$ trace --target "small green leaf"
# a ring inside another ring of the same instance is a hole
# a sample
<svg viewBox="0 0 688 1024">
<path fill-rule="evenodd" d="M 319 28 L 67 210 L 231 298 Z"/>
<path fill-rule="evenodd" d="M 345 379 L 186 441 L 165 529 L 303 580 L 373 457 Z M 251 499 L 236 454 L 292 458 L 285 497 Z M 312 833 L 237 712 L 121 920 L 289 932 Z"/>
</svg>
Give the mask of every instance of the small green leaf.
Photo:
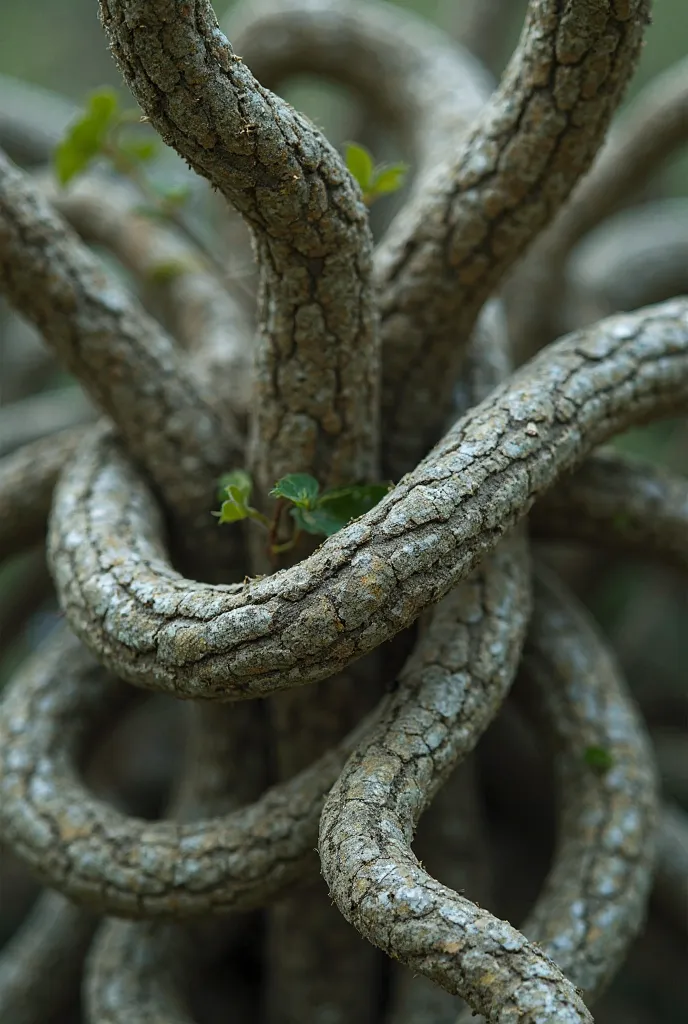
<svg viewBox="0 0 688 1024">
<path fill-rule="evenodd" d="M 390 486 L 385 484 L 373 484 L 371 485 L 362 485 L 333 489 L 322 494 L 317 503 L 318 507 L 326 509 L 329 514 L 339 519 L 343 525 L 365 514 L 382 500 L 390 490 Z"/>
<path fill-rule="evenodd" d="M 153 141 L 137 140 L 132 139 L 128 140 L 122 140 L 117 148 L 131 158 L 139 162 L 148 162 L 156 157 L 159 151 L 157 144 Z"/>
<path fill-rule="evenodd" d="M 242 520 L 248 518 L 248 512 L 245 506 L 238 503 L 231 498 L 222 503 L 221 509 L 219 515 L 219 524 L 230 523 Z"/>
<path fill-rule="evenodd" d="M 319 492 L 319 485 L 316 479 L 307 474 L 297 473 L 287 475 L 279 480 L 270 492 L 270 496 L 285 498 L 298 507 L 305 509 L 311 508 L 316 500 Z"/>
<path fill-rule="evenodd" d="M 150 268 L 148 274 L 148 279 L 155 284 L 163 284 L 175 279 L 189 271 L 190 265 L 182 260 L 169 259 L 165 261 L 161 261 Z"/>
<path fill-rule="evenodd" d="M 328 537 L 339 531 L 346 523 L 336 516 L 332 515 L 323 508 L 307 509 L 298 506 L 291 509 L 290 513 L 299 528 L 305 532 L 315 535 L 323 535 Z"/>
<path fill-rule="evenodd" d="M 102 151 L 107 134 L 112 125 L 117 109 L 117 96 L 111 89 L 103 89 L 90 95 L 85 113 L 73 124 L 69 127 L 64 138 L 57 146 L 54 157 L 55 170 L 60 184 L 65 185 L 78 174 L 84 171 L 89 165 Z"/>
<path fill-rule="evenodd" d="M 346 167 L 356 180 L 364 192 L 368 191 L 373 175 L 373 161 L 370 153 L 363 147 L 355 143 L 349 143 L 346 145 L 345 156 Z"/>
<path fill-rule="evenodd" d="M 608 750 L 602 747 L 596 746 L 590 746 L 585 749 L 584 756 L 585 763 L 599 773 L 603 773 L 612 768 L 614 762 L 612 757 Z"/>
<path fill-rule="evenodd" d="M 111 88 L 102 88 L 91 93 L 88 99 L 87 110 L 87 115 L 94 124 L 99 124 L 102 126 L 108 126 L 112 121 L 118 109 L 118 101 L 116 93 Z"/>
<path fill-rule="evenodd" d="M 376 167 L 369 189 L 372 194 L 377 196 L 396 192 L 403 186 L 408 170 L 408 166 L 402 162 L 398 164 Z"/>
<path fill-rule="evenodd" d="M 219 498 L 222 499 L 227 493 L 228 495 L 230 487 L 243 504 L 247 503 L 251 495 L 253 487 L 252 479 L 249 473 L 242 469 L 237 469 L 222 475 L 219 481 Z"/>
<path fill-rule="evenodd" d="M 191 195 L 191 190 L 190 186 L 180 185 L 178 186 L 156 186 L 156 191 L 166 206 L 170 208 L 176 209 L 184 205 L 189 199 Z"/>
</svg>

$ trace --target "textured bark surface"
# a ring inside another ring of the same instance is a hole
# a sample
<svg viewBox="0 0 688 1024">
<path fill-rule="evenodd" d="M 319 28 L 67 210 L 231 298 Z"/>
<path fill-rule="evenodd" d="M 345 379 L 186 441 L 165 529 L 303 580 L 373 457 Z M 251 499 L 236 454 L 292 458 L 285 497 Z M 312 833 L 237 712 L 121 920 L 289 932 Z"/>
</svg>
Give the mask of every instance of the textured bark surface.
<svg viewBox="0 0 688 1024">
<path fill-rule="evenodd" d="M 561 473 L 579 463 L 591 449 L 618 431 L 681 408 L 688 396 L 688 301 L 676 301 L 609 320 L 561 341 L 525 367 L 456 424 L 441 443 L 376 508 L 328 540 L 317 552 L 294 567 L 240 587 L 212 587 L 185 580 L 171 569 L 161 540 L 159 514 L 149 490 L 107 435 L 93 439 L 61 479 L 52 516 L 50 542 L 54 578 L 68 622 L 86 644 L 96 649 L 114 671 L 134 684 L 203 699 L 244 699 L 325 678 L 396 634 L 470 572 Z"/>
<path fill-rule="evenodd" d="M 26 88 L 0 94 L 0 138 L 30 173 L 0 155 L 0 290 L 16 312 L 0 318 L 3 402 L 0 417 L 0 630 L 0 734 L 0 842 L 48 888 L 0 954 L 0 1017 L 9 1024 L 36 1024 L 77 1001 L 87 1024 L 214 1024 L 230 1016 L 240 1024 L 454 1024 L 471 1012 L 494 1024 L 583 1024 L 642 929 L 648 903 L 680 928 L 686 889 L 685 810 L 661 801 L 652 747 L 614 653 L 571 592 L 531 551 L 539 539 L 579 543 L 688 570 L 688 483 L 678 475 L 597 448 L 621 432 L 688 409 L 688 312 L 680 235 L 628 213 L 630 246 L 610 230 L 606 248 L 588 232 L 685 136 L 685 66 L 641 97 L 582 184 L 638 59 L 649 0 L 531 0 L 520 41 L 496 92 L 483 65 L 444 33 L 392 5 L 337 0 L 270 0 L 231 13 L 225 37 L 207 0 L 99 0 L 109 46 L 147 121 L 219 195 L 211 225 L 141 217 L 136 182 L 91 170 L 59 192 L 42 166 L 55 137 Z M 356 98 L 362 132 L 382 121 L 413 165 L 374 251 L 366 197 L 321 129 L 270 90 L 304 72 L 333 80 Z M 302 537 L 289 552 L 270 548 L 292 520 L 267 494 L 277 477 L 295 471 L 313 474 L 322 488 L 395 478 L 385 499 L 326 539 Z M 251 230 L 259 283 L 254 314 L 208 240 L 225 238 L 223 199 Z M 253 476 L 252 505 L 283 516 L 265 536 L 254 522 L 218 527 L 212 517 L 220 474 L 243 467 Z M 500 43 L 506 4 L 466 5 L 469 44 L 483 56 Z M 682 798 L 664 732 L 682 697 L 658 691 L 663 797 Z M 555 321 L 576 327 L 513 373 L 514 348 L 535 347 Z M 550 863 L 542 819 L 527 858 L 522 851 L 532 808 L 557 831 Z M 56 360 L 81 388 L 34 395 L 55 372 Z M 504 276 L 534 240 L 533 256 L 500 299 Z M 522 859 L 541 872 L 519 892 Z M 39 329 L 50 351 L 42 357 L 23 318 Z M 547 306 L 534 268 L 562 300 Z M 45 611 L 53 584 L 61 622 Z M 533 334 L 518 335 L 524 308 Z M 61 126 L 72 107 L 52 107 Z"/>
</svg>

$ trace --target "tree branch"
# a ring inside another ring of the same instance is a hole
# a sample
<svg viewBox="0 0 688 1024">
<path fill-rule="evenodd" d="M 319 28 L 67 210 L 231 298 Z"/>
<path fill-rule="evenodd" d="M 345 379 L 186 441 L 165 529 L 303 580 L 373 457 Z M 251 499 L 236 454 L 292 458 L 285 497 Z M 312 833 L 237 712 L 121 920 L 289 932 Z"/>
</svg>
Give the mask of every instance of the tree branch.
<svg viewBox="0 0 688 1024">
<path fill-rule="evenodd" d="M 46 891 L 40 897 L 29 915 L 0 954 L 0 1017 L 12 1024 L 42 1024 L 62 1010 L 77 991 L 84 959 L 96 925 L 95 918 L 75 906 L 58 893 Z"/>
<path fill-rule="evenodd" d="M 562 540 L 581 540 L 591 544 L 620 549 L 645 557 L 659 558 L 670 566 L 688 570 L 688 481 L 649 463 L 625 457 L 610 451 L 594 454 L 572 475 L 564 478 L 532 509 L 529 520 L 533 531 L 540 538 Z"/>
<path fill-rule="evenodd" d="M 593 159 L 637 61 L 650 4 L 644 0 L 617 5 L 606 0 L 569 3 L 562 16 L 561 5 L 553 0 L 531 0 L 522 37 L 500 86 L 471 129 L 440 166 L 432 186 L 406 211 L 402 224 L 390 233 L 376 261 L 383 327 L 383 433 L 394 439 L 386 469 L 394 477 L 409 469 L 437 438 L 472 326 L 481 307 L 513 263 L 553 217 Z"/>
<path fill-rule="evenodd" d="M 530 353 L 551 339 L 552 333 L 552 311 L 557 308 L 566 258 L 579 240 L 602 220 L 630 198 L 667 157 L 686 141 L 688 134 L 688 59 L 676 65 L 657 78 L 641 93 L 621 119 L 600 154 L 589 176 L 585 178 L 547 232 L 543 234 L 509 285 L 510 323 L 515 346 L 519 348 L 527 341 Z"/>
<path fill-rule="evenodd" d="M 251 399 L 252 330 L 242 309 L 210 266 L 206 257 L 170 225 L 163 225 L 136 211 L 142 199 L 132 187 L 101 176 L 91 175 L 80 179 L 66 192 L 58 189 L 49 182 L 42 182 L 41 186 L 51 203 L 87 243 L 107 247 L 147 290 L 154 289 L 171 332 L 186 350 L 194 354 L 194 368 L 219 416 L 228 416 L 230 429 L 233 415 L 245 420 Z"/>
<path fill-rule="evenodd" d="M 80 904 L 103 913 L 129 918 L 183 919 L 252 909 L 272 900 L 300 875 L 312 856 L 323 799 L 370 720 L 292 780 L 267 790 L 256 803 L 227 815 L 184 824 L 174 821 L 151 822 L 126 816 L 94 797 L 77 775 L 76 760 L 84 740 L 103 717 L 110 720 L 131 689 L 106 675 L 72 636 L 62 632 L 22 667 L 10 685 L 0 706 L 0 826 L 4 840 L 46 882 Z"/>
<path fill-rule="evenodd" d="M 65 367 L 75 374 L 97 405 L 113 417 L 133 456 L 143 464 L 155 482 L 183 536 L 194 530 L 210 544 L 218 535 L 208 538 L 211 509 L 217 478 L 231 462 L 241 461 L 241 440 L 212 410 L 199 384 L 163 330 L 132 301 L 95 258 L 64 225 L 38 190 L 0 155 L 0 282 L 12 304 L 38 327 Z"/>
<path fill-rule="evenodd" d="M 0 460 L 0 562 L 13 555 L 19 554 L 44 540 L 54 487 L 65 464 L 77 450 L 84 437 L 82 428 L 71 428 L 26 445 Z"/>
<path fill-rule="evenodd" d="M 367 479 L 375 472 L 379 356 L 371 277 L 371 240 L 360 192 L 334 150 L 314 126 L 285 103 L 259 85 L 220 31 L 210 4 L 203 0 L 180 6 L 170 0 L 100 0 L 101 15 L 115 58 L 142 108 L 164 140 L 175 148 L 198 173 L 208 178 L 242 214 L 253 229 L 261 274 L 259 318 L 262 343 L 257 354 L 253 464 L 261 491 L 272 485 L 276 476 L 297 470 L 312 471 L 324 485 Z"/>
<path fill-rule="evenodd" d="M 60 602 L 75 632 L 118 674 L 137 685 L 202 699 L 240 700 L 325 678 L 398 633 L 472 570 L 547 488 L 614 433 L 684 407 L 688 399 L 688 300 L 679 300 L 611 319 L 560 341 L 523 368 L 479 406 L 463 417 L 426 459 L 373 510 L 329 539 L 317 552 L 293 568 L 241 587 L 215 589 L 183 579 L 169 567 L 151 494 L 110 439 L 97 435 L 61 479 L 51 520 L 50 557 Z"/>
</svg>

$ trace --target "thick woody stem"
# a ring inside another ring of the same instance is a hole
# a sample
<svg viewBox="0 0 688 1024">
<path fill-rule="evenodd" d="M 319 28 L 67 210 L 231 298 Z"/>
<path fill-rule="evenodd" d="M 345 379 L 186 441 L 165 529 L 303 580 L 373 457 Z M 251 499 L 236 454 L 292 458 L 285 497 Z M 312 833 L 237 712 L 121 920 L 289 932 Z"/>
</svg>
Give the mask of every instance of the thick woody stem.
<svg viewBox="0 0 688 1024">
<path fill-rule="evenodd" d="M 392 440 L 386 470 L 393 476 L 408 470 L 437 438 L 471 330 L 480 308 L 507 271 L 559 209 L 593 159 L 637 62 L 649 8 L 647 0 L 621 3 L 575 0 L 564 7 L 555 0 L 531 0 L 521 39 L 500 86 L 467 135 L 439 167 L 434 182 L 409 206 L 375 258 L 383 329 L 383 432 Z"/>
<path fill-rule="evenodd" d="M 18 931 L 0 953 L 0 1018 L 10 1024 L 41 1024 L 66 1007 L 77 991 L 84 959 L 96 925 L 96 918 L 78 908 L 57 893 L 46 891 L 39 898 L 37 903 Z"/>
<path fill-rule="evenodd" d="M 684 407 L 688 399 L 688 300 L 679 300 L 610 319 L 552 345 L 458 421 L 442 442 L 374 509 L 327 540 L 318 551 L 294 567 L 240 587 L 215 588 L 187 581 L 171 569 L 161 538 L 158 513 L 149 490 L 109 437 L 96 436 L 64 473 L 57 490 L 50 531 L 50 556 L 60 602 L 75 633 L 121 676 L 137 685 L 202 699 L 246 699 L 325 678 L 396 634 L 465 577 L 558 478 L 614 433 Z"/>
<path fill-rule="evenodd" d="M 132 455 L 148 470 L 184 537 L 197 531 L 208 538 L 216 480 L 231 460 L 241 460 L 241 440 L 212 409 L 200 384 L 162 328 L 140 309 L 63 222 L 34 185 L 0 154 L 0 283 L 11 303 L 37 326 L 64 366 L 74 373 L 96 404 L 114 419 Z"/>
<path fill-rule="evenodd" d="M 488 875 L 486 843 L 473 757 L 469 757 L 460 764 L 437 794 L 421 821 L 415 848 L 421 864 L 426 864 L 431 875 L 453 891 L 466 892 L 475 903 L 488 904 Z M 478 322 L 469 350 L 463 390 L 458 396 L 460 411 L 482 400 L 506 377 L 511 369 L 509 348 L 502 309 L 495 301 L 486 305 Z M 424 976 L 400 968 L 396 974 L 391 1017 L 392 1024 L 453 1024 L 463 1002 Z M 525 546 L 521 557 L 527 557 Z M 520 566 L 517 575 L 525 570 Z"/>
<path fill-rule="evenodd" d="M 63 468 L 77 450 L 85 435 L 82 428 L 71 428 L 33 442 L 0 459 L 0 563 L 10 556 L 20 554 L 43 541 L 52 499 L 53 490 Z"/>
<path fill-rule="evenodd" d="M 688 571 L 688 481 L 651 464 L 608 451 L 594 454 L 574 474 L 565 477 L 532 509 L 529 519 L 531 529 L 538 538 L 562 540 L 581 540 L 591 544 L 620 549 L 662 560 L 670 566 Z"/>
<path fill-rule="evenodd" d="M 138 102 L 162 137 L 233 204 L 252 227 L 261 274 L 259 315 L 262 341 L 257 356 L 253 462 L 260 489 L 272 484 L 276 475 L 309 469 L 325 484 L 367 479 L 375 473 L 379 357 L 371 275 L 371 240 L 360 192 L 335 151 L 313 125 L 284 102 L 259 85 L 220 31 L 210 4 L 204 0 L 181 5 L 170 0 L 100 0 L 101 16 L 115 57 Z"/>
<path fill-rule="evenodd" d="M 188 823 L 169 821 L 151 822 L 126 816 L 92 795 L 80 779 L 76 764 L 83 743 L 93 732 L 95 722 L 111 716 L 131 691 L 107 676 L 72 636 L 62 633 L 50 640 L 45 649 L 27 661 L 7 690 L 0 708 L 0 827 L 4 840 L 41 877 L 75 901 L 103 913 L 132 918 L 182 919 L 256 908 L 270 901 L 301 875 L 312 858 L 324 798 L 369 721 L 293 779 L 267 790 L 256 803 L 226 815 Z"/>
</svg>

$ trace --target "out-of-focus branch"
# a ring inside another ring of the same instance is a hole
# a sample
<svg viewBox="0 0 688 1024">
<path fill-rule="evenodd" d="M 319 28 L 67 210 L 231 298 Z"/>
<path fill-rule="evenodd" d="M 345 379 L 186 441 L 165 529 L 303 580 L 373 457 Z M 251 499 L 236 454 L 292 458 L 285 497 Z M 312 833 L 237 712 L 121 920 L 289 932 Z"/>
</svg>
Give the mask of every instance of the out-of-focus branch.
<svg viewBox="0 0 688 1024">
<path fill-rule="evenodd" d="M 538 900 L 522 928 L 555 962 L 591 1004 L 608 984 L 643 923 L 652 880 L 654 841 L 658 812 L 658 788 L 651 744 L 616 664 L 587 615 L 557 581 L 540 567 L 535 586 L 535 603 L 521 669 L 528 682 L 528 699 L 553 751 L 557 783 L 559 830 L 554 860 Z M 460 1017 L 460 1024 L 469 1024 L 470 1013 Z"/>
<path fill-rule="evenodd" d="M 50 159 L 53 149 L 62 139 L 66 129 L 78 110 L 70 101 L 54 92 L 6 75 L 0 75 L 0 145 L 16 163 L 30 166 L 44 164 Z"/>
<path fill-rule="evenodd" d="M 657 201 L 619 213 L 606 220 L 575 248 L 566 266 L 565 308 L 562 312 L 567 329 L 577 329 L 613 312 L 630 310 L 688 292 L 688 203 L 684 198 Z"/>
<path fill-rule="evenodd" d="M 71 428 L 80 426 L 95 419 L 95 412 L 92 405 L 80 389 L 71 387 L 38 393 L 0 408 L 0 459 L 5 457 L 23 446 Z"/>
<path fill-rule="evenodd" d="M 0 460 L 0 562 L 12 555 L 17 555 L 43 541 L 55 484 L 65 464 L 78 448 L 84 437 L 84 431 L 79 428 L 71 428 L 41 439 L 23 447 Z"/>
<path fill-rule="evenodd" d="M 219 30 L 208 0 L 179 5 L 168 0 L 100 0 L 101 15 L 112 50 L 130 87 L 155 128 L 200 174 L 208 178 L 252 226 L 261 274 L 259 319 L 262 342 L 257 353 L 252 458 L 254 472 L 261 491 L 287 472 L 311 471 L 324 485 L 366 479 L 376 474 L 379 354 L 371 275 L 371 239 L 361 195 L 336 152 L 312 124 L 259 84 Z"/>
<path fill-rule="evenodd" d="M 77 991 L 84 959 L 96 926 L 96 919 L 55 892 L 46 891 L 39 898 L 37 903 L 19 929 L 0 953 L 0 1018 L 10 1024 L 41 1024 L 64 1008 Z"/>
<path fill-rule="evenodd" d="M 620 119 L 588 177 L 581 183 L 569 202 L 518 269 L 508 289 L 511 332 L 517 349 L 530 354 L 555 336 L 559 327 L 554 317 L 561 298 L 565 261 L 575 244 L 589 231 L 631 197 L 668 156 L 688 140 L 688 60 L 684 60 L 651 82 Z"/>
<path fill-rule="evenodd" d="M 170 331 L 186 350 L 194 354 L 194 371 L 201 379 L 210 399 L 215 399 L 219 415 L 229 415 L 230 411 L 242 419 L 246 416 L 251 397 L 252 329 L 243 310 L 208 263 L 203 253 L 195 249 L 172 225 L 166 226 L 137 211 L 141 198 L 135 190 L 123 182 L 92 175 L 82 178 L 67 191 L 58 190 L 50 181 L 42 182 L 42 188 L 56 209 L 87 243 L 103 246 L 112 252 L 146 289 L 154 288 Z"/>
<path fill-rule="evenodd" d="M 660 558 L 670 566 L 688 570 L 688 481 L 650 464 L 608 451 L 594 454 L 572 475 L 563 477 L 543 499 L 535 504 L 530 514 L 531 529 L 540 538 L 563 540 L 582 540 L 587 543 L 626 550 L 644 557 Z"/>
<path fill-rule="evenodd" d="M 161 327 L 143 312 L 59 218 L 37 187 L 0 155 L 0 284 L 12 304 L 38 327 L 65 367 L 73 372 L 98 406 L 113 417 L 133 456 L 145 466 L 165 498 L 182 540 L 193 530 L 209 544 L 216 539 L 209 514 L 218 477 L 230 463 L 241 464 L 241 440 L 226 418 L 220 419 L 212 409 L 199 383 Z"/>
<path fill-rule="evenodd" d="M 458 4 L 453 0 L 440 0 L 439 22 L 488 68 L 493 74 L 498 75 L 501 69 L 500 62 L 507 32 L 513 19 L 513 0 L 471 0 Z"/>
<path fill-rule="evenodd" d="M 685 811 L 676 805 L 667 802 L 663 805 L 660 818 L 657 849 L 657 867 L 654 893 L 654 897 L 663 914 L 672 921 L 684 932 L 688 932 L 688 816 Z"/>
<path fill-rule="evenodd" d="M 160 531 L 159 514 L 150 492 L 109 437 L 97 434 L 63 475 L 51 518 L 50 557 L 60 602 L 73 629 L 114 671 L 135 684 L 202 699 L 244 699 L 324 679 L 395 635 L 469 573 L 542 493 L 614 433 L 683 408 L 688 400 L 688 301 L 679 300 L 610 319 L 554 344 L 458 421 L 432 453 L 372 510 L 331 537 L 312 555 L 294 567 L 240 587 L 213 588 L 185 580 L 171 569 Z"/>
</svg>

